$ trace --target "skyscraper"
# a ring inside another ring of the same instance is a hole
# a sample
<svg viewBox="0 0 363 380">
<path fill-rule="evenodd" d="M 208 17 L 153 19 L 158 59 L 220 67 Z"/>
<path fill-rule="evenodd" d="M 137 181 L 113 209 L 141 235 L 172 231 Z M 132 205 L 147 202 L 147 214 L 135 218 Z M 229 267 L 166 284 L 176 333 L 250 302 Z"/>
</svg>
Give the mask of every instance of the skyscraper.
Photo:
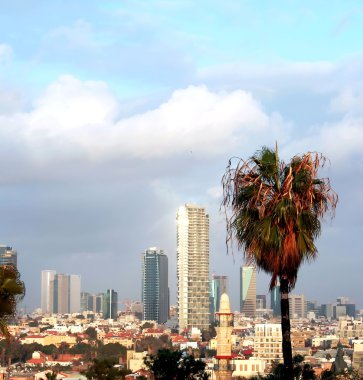
<svg viewBox="0 0 363 380">
<path fill-rule="evenodd" d="M 204 208 L 195 205 L 187 204 L 178 209 L 177 218 L 177 266 L 178 288 L 179 329 L 181 331 L 188 327 L 197 327 L 203 330 L 209 328 L 210 301 L 209 282 L 209 217 Z"/>
<path fill-rule="evenodd" d="M 81 276 L 72 274 L 73 275 L 69 275 L 69 312 L 72 313 L 78 313 L 80 310 L 80 305 L 81 283 Z"/>
<path fill-rule="evenodd" d="M 245 265 L 240 268 L 240 309 L 241 313 L 244 313 L 246 317 L 254 317 L 256 313 L 256 268 L 252 266 L 247 266 Z"/>
<path fill-rule="evenodd" d="M 17 267 L 17 251 L 11 247 L 4 245 L 0 245 L 0 266 L 3 265 L 13 265 L 16 269 Z"/>
<path fill-rule="evenodd" d="M 162 250 L 160 250 L 155 247 L 151 247 L 145 251 L 142 257 L 142 291 L 143 313 L 143 319 L 156 321 L 159 323 L 164 323 L 167 321 L 169 313 L 169 301 L 168 278 L 168 259 Z"/>
<path fill-rule="evenodd" d="M 271 290 L 270 297 L 270 306 L 273 311 L 273 316 L 276 317 L 281 315 L 281 300 L 280 283 L 278 282 L 275 287 Z"/>
<path fill-rule="evenodd" d="M 116 320 L 118 315 L 118 296 L 117 292 L 112 289 L 107 289 L 104 299 L 104 308 L 103 312 L 104 316 L 104 319 L 112 319 Z"/>
<path fill-rule="evenodd" d="M 289 294 L 289 310 L 290 318 L 306 318 L 307 308 L 307 302 L 304 295 L 301 295 Z"/>
<path fill-rule="evenodd" d="M 54 281 L 54 277 L 56 273 L 54 270 L 43 270 L 41 273 L 41 309 L 43 314 L 49 313 L 49 314 L 53 313 L 53 295 L 51 291 L 51 282 Z"/>
<path fill-rule="evenodd" d="M 60 314 L 75 313 L 79 312 L 81 308 L 80 295 L 81 279 L 79 275 L 57 274 L 52 270 L 43 270 L 41 276 L 41 307 L 43 313 L 58 313 Z"/>
<path fill-rule="evenodd" d="M 215 314 L 218 310 L 219 312 L 220 304 L 220 300 L 221 296 L 223 293 L 227 293 L 227 289 L 228 277 L 223 275 L 218 275 L 214 274 L 212 275 L 211 290 L 211 296 L 213 304 L 212 311 Z"/>
</svg>

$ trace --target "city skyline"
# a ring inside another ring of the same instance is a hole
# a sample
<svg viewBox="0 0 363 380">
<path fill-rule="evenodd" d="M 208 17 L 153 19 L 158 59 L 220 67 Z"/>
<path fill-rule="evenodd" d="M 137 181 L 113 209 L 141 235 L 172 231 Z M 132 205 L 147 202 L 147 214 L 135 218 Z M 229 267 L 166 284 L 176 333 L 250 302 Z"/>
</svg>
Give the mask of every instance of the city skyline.
<svg viewBox="0 0 363 380">
<path fill-rule="evenodd" d="M 243 262 L 242 253 L 226 254 L 224 217 L 219 208 L 222 196 L 220 181 L 229 159 L 235 156 L 247 158 L 263 145 L 274 146 L 278 140 L 280 157 L 286 159 L 297 153 L 320 151 L 331 160 L 320 175 L 329 177 L 339 196 L 336 219 L 323 221 L 322 235 L 317 242 L 319 253 L 316 261 L 301 268 L 294 292 L 322 302 L 330 302 L 340 294 L 346 294 L 362 308 L 363 297 L 357 286 L 363 265 L 359 240 L 362 223 L 358 210 L 363 209 L 361 165 L 356 165 L 363 159 L 363 98 L 362 89 L 363 53 L 361 44 L 363 15 L 355 1 L 335 2 L 330 6 L 310 0 L 302 3 L 278 1 L 261 6 L 258 2 L 211 1 L 191 2 L 158 1 L 136 2 L 93 1 L 72 3 L 17 0 L 0 4 L 0 54 L 1 206 L 4 217 L 0 223 L 0 242 L 15 247 L 18 252 L 18 268 L 28 291 L 22 304 L 30 310 L 40 305 L 40 270 L 53 267 L 60 273 L 71 273 L 75 267 L 82 277 L 84 291 L 114 288 L 121 299 L 139 299 L 139 253 L 149 246 L 162 246 L 169 259 L 170 279 L 176 278 L 175 213 L 180 204 L 193 203 L 206 207 L 210 216 L 210 270 L 228 275 L 231 306 L 237 310 L 239 288 L 238 271 Z M 269 278 L 258 272 L 257 294 L 268 294 Z M 171 304 L 176 302 L 176 284 L 170 284 Z"/>
</svg>

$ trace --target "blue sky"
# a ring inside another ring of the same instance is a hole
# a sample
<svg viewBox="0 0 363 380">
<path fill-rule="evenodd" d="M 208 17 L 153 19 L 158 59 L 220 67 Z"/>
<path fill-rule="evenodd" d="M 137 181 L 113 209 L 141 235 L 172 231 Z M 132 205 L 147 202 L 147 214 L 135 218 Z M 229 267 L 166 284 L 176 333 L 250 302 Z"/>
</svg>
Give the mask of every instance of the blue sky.
<svg viewBox="0 0 363 380">
<path fill-rule="evenodd" d="M 0 1 L 0 127 L 1 211 L 6 217 L 0 223 L 0 242 L 18 248 L 19 265 L 28 290 L 25 302 L 31 309 L 39 304 L 40 270 L 45 269 L 82 274 L 82 290 L 97 292 L 112 287 L 119 291 L 121 299 L 140 297 L 140 253 L 149 246 L 160 246 L 169 255 L 171 295 L 175 302 L 175 218 L 177 207 L 189 201 L 205 205 L 211 215 L 211 271 L 229 275 L 232 306 L 238 307 L 238 268 L 242 261 L 241 255 L 225 257 L 225 226 L 219 208 L 221 198 L 220 179 L 230 156 L 248 157 L 262 145 L 272 145 L 278 139 L 283 157 L 310 150 L 319 150 L 330 158 L 331 166 L 321 175 L 329 175 L 340 196 L 336 219 L 325 223 L 322 236 L 318 242 L 320 254 L 318 262 L 302 268 L 296 290 L 320 302 L 331 302 L 336 297 L 346 295 L 363 307 L 363 298 L 356 284 L 360 279 L 363 260 L 359 237 L 363 226 L 361 219 L 363 183 L 360 163 L 363 157 L 363 64 L 362 37 L 363 7 L 355 1 L 173 1 L 11 1 Z M 258 292 L 267 293 L 267 278 L 260 274 Z"/>
</svg>

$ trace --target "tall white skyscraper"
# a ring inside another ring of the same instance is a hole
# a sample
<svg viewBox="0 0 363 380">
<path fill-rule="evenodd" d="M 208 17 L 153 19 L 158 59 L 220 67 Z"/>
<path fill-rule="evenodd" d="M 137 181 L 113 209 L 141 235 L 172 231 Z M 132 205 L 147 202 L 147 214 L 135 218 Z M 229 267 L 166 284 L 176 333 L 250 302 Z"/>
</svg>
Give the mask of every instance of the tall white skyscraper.
<svg viewBox="0 0 363 380">
<path fill-rule="evenodd" d="M 210 308 L 209 277 L 209 217 L 204 208 L 191 204 L 187 204 L 178 209 L 177 218 L 177 265 L 178 287 L 179 331 L 181 331 L 188 327 L 197 327 L 203 330 L 209 328 Z"/>
<path fill-rule="evenodd" d="M 51 293 L 51 282 L 54 281 L 54 277 L 56 273 L 54 270 L 43 270 L 41 273 L 41 307 L 42 313 L 46 314 L 47 313 L 53 313 L 53 296 Z"/>
</svg>

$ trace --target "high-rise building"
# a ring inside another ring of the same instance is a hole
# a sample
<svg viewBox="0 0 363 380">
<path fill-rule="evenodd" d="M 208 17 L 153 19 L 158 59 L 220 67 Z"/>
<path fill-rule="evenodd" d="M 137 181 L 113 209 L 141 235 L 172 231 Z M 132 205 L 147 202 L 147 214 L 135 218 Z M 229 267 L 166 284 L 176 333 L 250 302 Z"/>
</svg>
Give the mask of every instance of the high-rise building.
<svg viewBox="0 0 363 380">
<path fill-rule="evenodd" d="M 227 293 L 228 276 L 220 275 L 213 274 L 212 277 L 211 287 L 211 291 L 212 311 L 213 315 L 219 310 L 220 306 L 220 302 L 221 296 L 223 293 Z"/>
<path fill-rule="evenodd" d="M 17 251 L 11 247 L 4 245 L 0 245 L 0 266 L 3 265 L 13 265 L 16 269 L 17 267 Z"/>
<path fill-rule="evenodd" d="M 247 317 L 254 317 L 256 313 L 256 267 L 252 266 L 243 265 L 240 269 L 240 312 L 244 314 Z"/>
<path fill-rule="evenodd" d="M 256 295 L 256 309 L 266 309 L 267 305 L 266 304 L 266 295 Z"/>
<path fill-rule="evenodd" d="M 276 317 L 281 315 L 281 298 L 280 285 L 278 282 L 275 287 L 271 290 L 270 295 L 270 306 L 273 312 L 273 316 Z"/>
<path fill-rule="evenodd" d="M 60 314 L 65 314 L 70 312 L 69 303 L 70 305 L 70 283 L 69 279 L 70 279 L 69 275 L 65 274 L 55 274 L 54 280 L 52 281 L 51 285 L 53 292 L 53 312 Z"/>
<path fill-rule="evenodd" d="M 81 309 L 81 296 L 80 285 L 81 279 L 79 275 L 57 274 L 52 270 L 43 270 L 41 276 L 41 307 L 43 313 L 57 313 L 61 314 L 74 313 L 78 313 Z"/>
<path fill-rule="evenodd" d="M 306 318 L 307 310 L 307 302 L 304 295 L 301 295 L 289 294 L 289 310 L 290 318 Z"/>
<path fill-rule="evenodd" d="M 103 309 L 104 319 L 112 319 L 116 320 L 118 315 L 118 296 L 117 292 L 112 289 L 107 289 L 107 290 L 104 297 L 104 307 Z"/>
<path fill-rule="evenodd" d="M 72 313 L 78 313 L 80 310 L 80 305 L 81 283 L 81 276 L 72 274 L 73 275 L 69 275 L 69 312 Z"/>
<path fill-rule="evenodd" d="M 210 307 L 209 276 L 209 217 L 204 208 L 191 204 L 187 204 L 178 209 L 177 218 L 177 266 L 178 288 L 179 331 L 181 331 L 189 327 L 196 327 L 202 330 L 209 329 Z"/>
<path fill-rule="evenodd" d="M 156 321 L 159 323 L 164 323 L 168 320 L 169 312 L 169 300 L 168 277 L 168 259 L 162 250 L 160 250 L 155 247 L 151 247 L 145 251 L 142 257 L 142 291 L 143 313 L 143 319 Z"/>
<path fill-rule="evenodd" d="M 94 313 L 99 313 L 103 312 L 104 297 L 104 293 L 96 294 L 91 294 L 87 292 L 81 292 L 81 311 L 91 311 Z"/>
<path fill-rule="evenodd" d="M 41 307 L 42 313 L 47 314 L 45 313 L 52 314 L 53 312 L 53 295 L 51 291 L 51 284 L 54 280 L 54 277 L 56 273 L 54 270 L 43 270 L 41 273 Z"/>
</svg>

